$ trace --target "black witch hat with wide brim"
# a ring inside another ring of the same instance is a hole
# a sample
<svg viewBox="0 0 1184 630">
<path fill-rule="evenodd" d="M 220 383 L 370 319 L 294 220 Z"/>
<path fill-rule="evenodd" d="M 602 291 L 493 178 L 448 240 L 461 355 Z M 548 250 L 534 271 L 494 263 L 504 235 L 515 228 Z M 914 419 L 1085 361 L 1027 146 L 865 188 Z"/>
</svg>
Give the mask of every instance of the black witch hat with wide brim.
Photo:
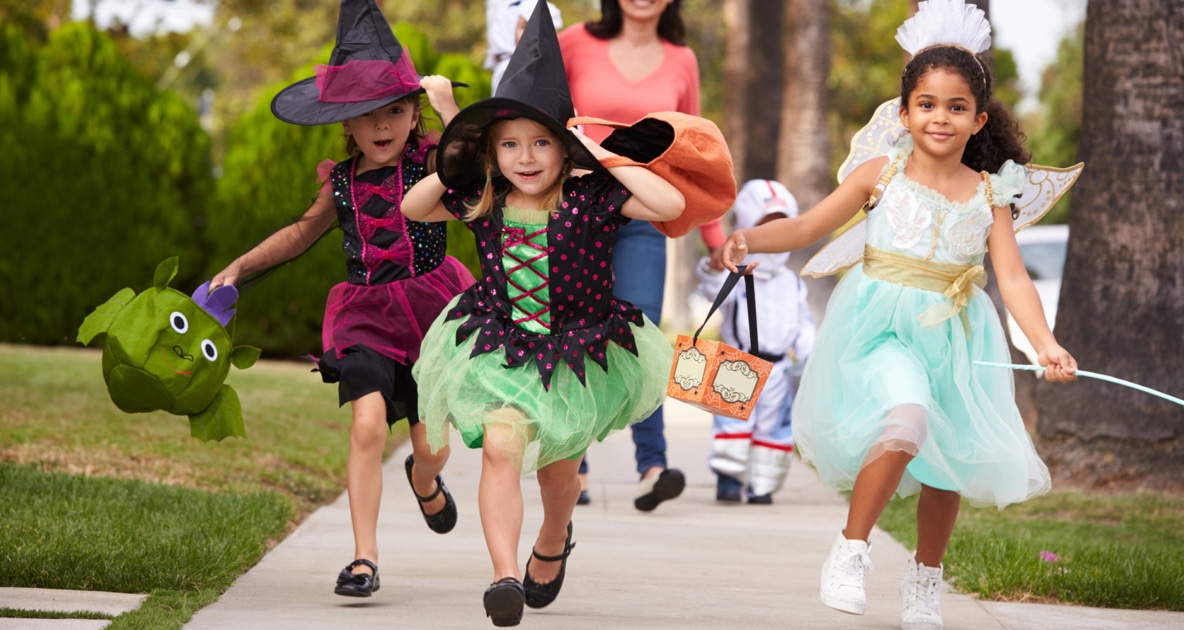
<svg viewBox="0 0 1184 630">
<path fill-rule="evenodd" d="M 392 31 L 390 25 L 374 0 L 342 0 L 335 45 L 328 66 L 318 66 L 318 75 L 298 82 L 283 89 L 272 101 L 271 110 L 276 117 L 286 122 L 299 125 L 320 125 L 344 121 L 370 112 L 422 91 L 418 84 L 422 76 L 417 73 L 411 60 Z M 453 86 L 465 86 L 461 82 Z"/>
<path fill-rule="evenodd" d="M 557 36 L 545 2 L 538 2 L 508 63 L 506 70 L 494 96 L 470 105 L 457 114 L 442 134 L 437 155 L 437 172 L 444 185 L 454 188 L 473 180 L 485 178 L 484 148 L 485 136 L 491 123 L 503 119 L 527 118 L 546 126 L 563 143 L 575 168 L 602 171 L 606 170 L 580 141 L 566 128 L 566 122 L 574 116 L 574 109 Z"/>
</svg>

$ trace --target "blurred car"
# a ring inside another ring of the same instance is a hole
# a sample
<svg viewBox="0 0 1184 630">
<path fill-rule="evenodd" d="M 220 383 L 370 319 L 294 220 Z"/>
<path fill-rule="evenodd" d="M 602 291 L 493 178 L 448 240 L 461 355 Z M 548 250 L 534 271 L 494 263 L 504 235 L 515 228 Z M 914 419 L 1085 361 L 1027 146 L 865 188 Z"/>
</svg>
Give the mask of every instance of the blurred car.
<svg viewBox="0 0 1184 630">
<path fill-rule="evenodd" d="M 1053 328 L 1055 322 L 1069 232 L 1067 225 L 1037 225 L 1022 230 L 1015 235 L 1026 268 L 1039 295 L 1049 327 Z M 1031 364 L 1038 365 L 1037 352 L 1025 336 L 1010 313 L 1007 313 L 1007 324 L 1013 345 L 1027 356 Z"/>
</svg>

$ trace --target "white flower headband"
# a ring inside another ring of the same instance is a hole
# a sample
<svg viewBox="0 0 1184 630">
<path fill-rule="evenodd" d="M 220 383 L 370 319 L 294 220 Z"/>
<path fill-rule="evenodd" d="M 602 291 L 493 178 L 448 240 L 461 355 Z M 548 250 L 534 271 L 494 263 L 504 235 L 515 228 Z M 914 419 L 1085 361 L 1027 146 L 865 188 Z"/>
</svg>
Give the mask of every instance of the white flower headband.
<svg viewBox="0 0 1184 630">
<path fill-rule="evenodd" d="M 906 52 L 914 57 L 925 49 L 937 46 L 949 46 L 963 49 L 971 54 L 983 72 L 984 82 L 987 74 L 976 54 L 989 50 L 991 43 L 991 27 L 983 11 L 976 6 L 966 4 L 964 0 L 928 0 L 919 3 L 916 14 L 904 22 L 898 30 L 895 38 Z"/>
</svg>

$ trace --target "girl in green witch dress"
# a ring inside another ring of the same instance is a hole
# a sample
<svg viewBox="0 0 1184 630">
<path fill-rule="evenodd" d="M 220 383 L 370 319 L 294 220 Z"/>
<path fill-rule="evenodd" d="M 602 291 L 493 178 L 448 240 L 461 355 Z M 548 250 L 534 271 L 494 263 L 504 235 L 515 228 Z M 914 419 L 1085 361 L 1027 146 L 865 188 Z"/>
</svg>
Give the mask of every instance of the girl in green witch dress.
<svg viewBox="0 0 1184 630">
<path fill-rule="evenodd" d="M 479 493 L 481 520 L 494 569 L 493 582 L 483 596 L 487 616 L 498 626 L 519 624 L 525 604 L 538 609 L 551 603 L 559 593 L 572 543 L 571 517 L 580 491 L 577 469 L 586 446 L 647 417 L 663 402 L 673 350 L 661 331 L 636 306 L 613 298 L 612 248 L 615 230 L 632 219 L 667 221 L 683 213 L 684 196 L 669 183 L 640 166 L 602 167 L 599 161 L 615 155 L 562 124 L 574 115 L 552 22 L 536 8 L 495 97 L 471 105 L 454 117 L 441 138 L 437 173 L 424 178 L 404 197 L 402 212 L 416 221 L 464 220 L 476 237 L 484 277 L 447 306 L 427 333 L 413 374 L 419 386 L 420 415 L 432 448 L 444 448 L 454 427 L 467 447 L 482 449 L 483 462 Z M 537 470 L 544 512 L 543 523 L 524 573 L 519 571 L 517 548 L 523 517 L 520 473 Z"/>
</svg>

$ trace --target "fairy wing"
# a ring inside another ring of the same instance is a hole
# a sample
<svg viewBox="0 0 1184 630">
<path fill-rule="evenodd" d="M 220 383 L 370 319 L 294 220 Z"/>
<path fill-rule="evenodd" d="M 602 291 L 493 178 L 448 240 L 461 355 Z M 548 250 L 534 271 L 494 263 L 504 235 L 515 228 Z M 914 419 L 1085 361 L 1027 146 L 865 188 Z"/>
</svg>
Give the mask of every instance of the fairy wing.
<svg viewBox="0 0 1184 630">
<path fill-rule="evenodd" d="M 1030 164 L 1025 165 L 1027 176 L 1019 199 L 1014 205 L 1019 214 L 1014 220 L 1014 228 L 1017 232 L 1039 221 L 1070 188 L 1077 180 L 1084 168 L 1084 162 L 1067 168 L 1059 168 Z"/>
<path fill-rule="evenodd" d="M 831 240 L 807 262 L 800 274 L 804 276 L 822 277 L 841 272 L 860 262 L 863 255 L 866 236 L 866 219 L 861 219 L 849 228 Z"/>
<path fill-rule="evenodd" d="M 1083 162 L 1068 168 L 1057 168 L 1031 164 L 1025 165 L 1027 176 L 1019 199 L 1015 205 L 1018 215 L 1014 220 L 1014 229 L 1018 231 L 1039 221 L 1075 182 L 1084 168 Z M 880 105 L 867 125 L 854 135 L 851 141 L 851 151 L 836 174 L 840 183 L 860 165 L 869 160 L 887 154 L 906 131 L 899 119 L 899 98 L 895 98 Z M 820 277 L 837 273 L 858 263 L 862 258 L 866 232 L 866 223 L 862 219 L 828 243 L 802 268 L 802 275 Z"/>
<path fill-rule="evenodd" d="M 853 136 L 850 143 L 851 147 L 849 154 L 840 167 L 837 173 L 837 178 L 840 183 L 859 166 L 868 160 L 887 155 L 906 131 L 899 118 L 900 98 L 894 98 L 878 106 L 870 121 Z"/>
</svg>

